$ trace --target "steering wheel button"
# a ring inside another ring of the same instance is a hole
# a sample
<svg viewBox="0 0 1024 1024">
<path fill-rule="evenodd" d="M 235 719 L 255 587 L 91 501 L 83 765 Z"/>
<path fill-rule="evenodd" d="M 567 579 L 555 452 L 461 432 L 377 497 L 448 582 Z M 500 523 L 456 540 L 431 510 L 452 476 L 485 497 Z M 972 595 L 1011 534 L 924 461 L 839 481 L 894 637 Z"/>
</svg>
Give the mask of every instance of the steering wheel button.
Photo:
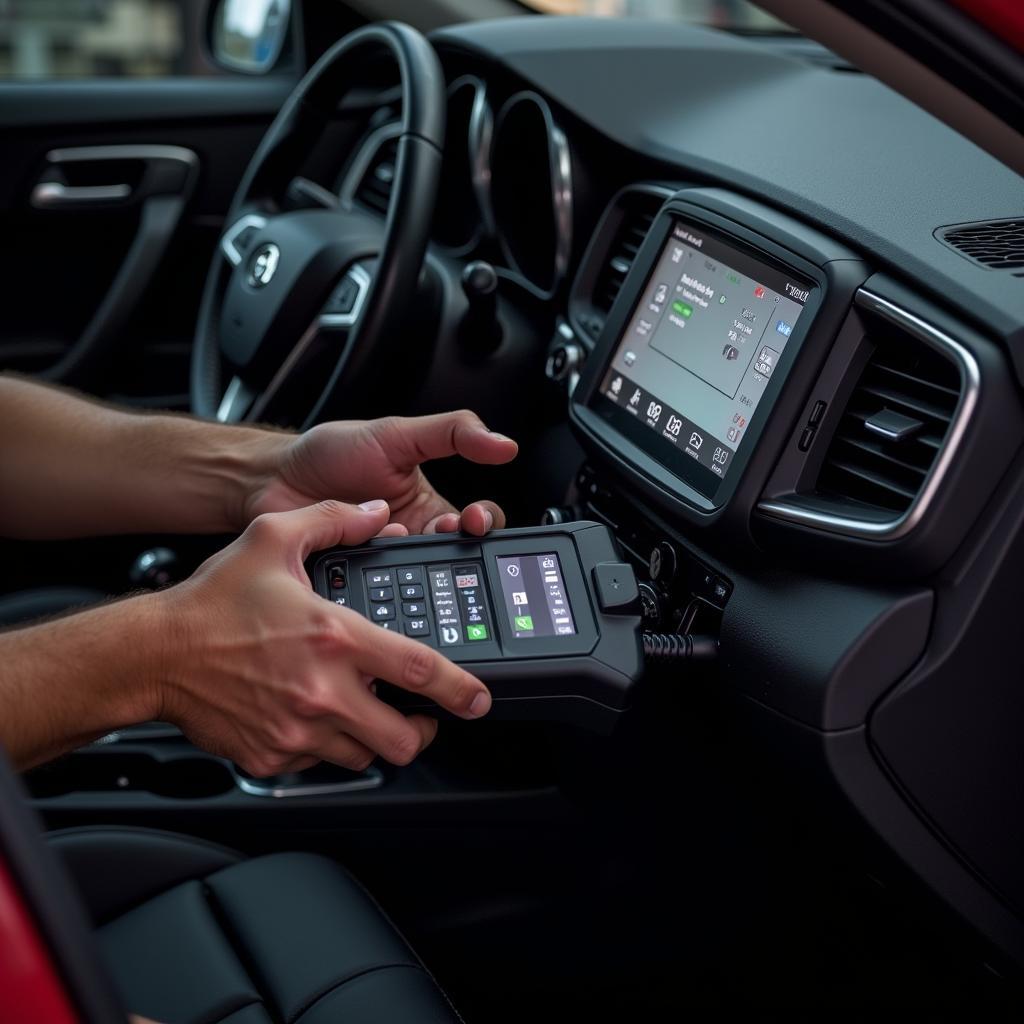
<svg viewBox="0 0 1024 1024">
<path fill-rule="evenodd" d="M 347 314 L 353 311 L 359 292 L 359 286 L 353 278 L 348 276 L 334 289 L 324 308 L 324 313 L 335 314 Z"/>
</svg>

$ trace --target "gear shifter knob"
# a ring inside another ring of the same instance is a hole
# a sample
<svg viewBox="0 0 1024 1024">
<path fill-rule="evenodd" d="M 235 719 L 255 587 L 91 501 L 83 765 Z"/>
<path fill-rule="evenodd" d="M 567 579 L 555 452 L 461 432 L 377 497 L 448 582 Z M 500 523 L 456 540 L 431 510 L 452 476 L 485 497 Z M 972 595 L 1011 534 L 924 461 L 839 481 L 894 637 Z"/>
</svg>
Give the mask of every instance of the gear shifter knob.
<svg viewBox="0 0 1024 1024">
<path fill-rule="evenodd" d="M 474 260 L 466 265 L 461 276 L 461 285 L 468 302 L 468 307 L 460 329 L 460 335 L 465 345 L 479 353 L 492 351 L 500 343 L 502 332 L 497 316 L 497 292 L 498 276 L 493 266 L 486 261 Z"/>
</svg>

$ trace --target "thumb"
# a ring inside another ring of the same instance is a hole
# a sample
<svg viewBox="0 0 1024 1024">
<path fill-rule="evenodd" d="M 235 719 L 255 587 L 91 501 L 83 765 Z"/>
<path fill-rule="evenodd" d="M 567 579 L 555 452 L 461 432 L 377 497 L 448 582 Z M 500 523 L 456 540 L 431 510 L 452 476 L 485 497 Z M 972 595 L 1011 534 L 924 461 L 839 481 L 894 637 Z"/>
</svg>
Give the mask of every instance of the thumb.
<svg viewBox="0 0 1024 1024">
<path fill-rule="evenodd" d="M 386 501 L 378 499 L 356 506 L 333 500 L 325 500 L 303 508 L 285 512 L 268 514 L 257 518 L 249 529 L 261 532 L 261 523 L 267 523 L 264 528 L 271 538 L 301 563 L 313 552 L 339 545 L 358 545 L 377 535 L 388 522 L 390 510 Z"/>
</svg>

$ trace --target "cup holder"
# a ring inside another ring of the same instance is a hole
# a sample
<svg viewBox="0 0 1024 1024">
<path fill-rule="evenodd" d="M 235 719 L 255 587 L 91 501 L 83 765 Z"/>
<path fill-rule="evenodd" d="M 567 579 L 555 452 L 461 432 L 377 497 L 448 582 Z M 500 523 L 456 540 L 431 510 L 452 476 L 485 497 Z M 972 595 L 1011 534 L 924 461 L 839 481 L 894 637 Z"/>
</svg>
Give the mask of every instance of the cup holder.
<svg viewBox="0 0 1024 1024">
<path fill-rule="evenodd" d="M 186 757 L 158 760 L 146 754 L 97 751 L 74 753 L 55 763 L 38 768 L 27 774 L 24 781 L 33 798 L 49 798 L 78 793 L 121 792 L 145 792 L 172 799 L 203 799 L 231 792 L 235 784 L 229 769 L 217 760 L 205 757 Z"/>
</svg>

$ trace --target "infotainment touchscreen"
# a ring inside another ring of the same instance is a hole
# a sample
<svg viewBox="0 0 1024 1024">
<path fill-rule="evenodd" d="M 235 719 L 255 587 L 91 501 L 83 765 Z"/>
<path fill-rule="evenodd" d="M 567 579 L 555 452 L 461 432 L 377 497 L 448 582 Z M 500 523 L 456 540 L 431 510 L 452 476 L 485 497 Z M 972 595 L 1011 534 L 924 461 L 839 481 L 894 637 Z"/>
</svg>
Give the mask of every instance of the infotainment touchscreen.
<svg viewBox="0 0 1024 1024">
<path fill-rule="evenodd" d="M 741 450 L 752 418 L 767 389 L 814 286 L 713 236 L 700 226 L 676 220 L 599 386 L 594 406 L 628 437 L 706 496 L 712 498 Z"/>
</svg>

